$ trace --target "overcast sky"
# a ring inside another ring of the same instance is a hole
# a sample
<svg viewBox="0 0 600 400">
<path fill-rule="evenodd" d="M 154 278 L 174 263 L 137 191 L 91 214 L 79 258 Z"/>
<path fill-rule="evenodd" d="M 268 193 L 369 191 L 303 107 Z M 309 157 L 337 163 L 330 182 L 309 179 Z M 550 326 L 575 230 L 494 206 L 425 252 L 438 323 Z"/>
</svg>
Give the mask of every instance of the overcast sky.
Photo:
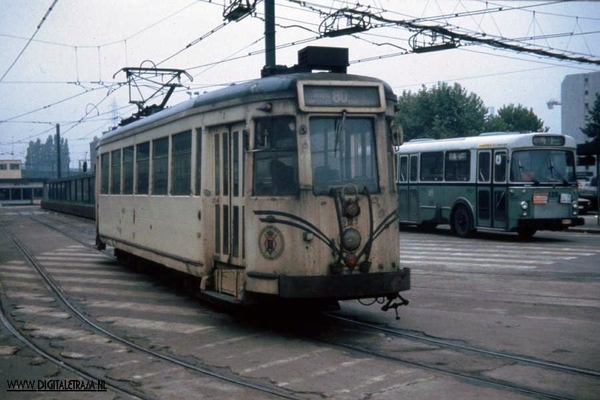
<svg viewBox="0 0 600 400">
<path fill-rule="evenodd" d="M 223 26 L 223 0 L 58 0 L 52 9 L 53 0 L 0 0 L 0 159 L 24 159 L 29 141 L 39 138 L 44 142 L 49 134 L 54 134 L 59 123 L 71 150 L 71 166 L 75 167 L 87 156 L 91 140 L 138 109 L 130 104 L 123 67 L 152 67 L 185 69 L 193 78 L 193 82 L 185 78 L 168 105 L 173 105 L 190 97 L 188 93 L 217 90 L 221 86 L 259 77 L 264 63 L 264 4 L 259 2 L 254 15 Z M 531 108 L 553 132 L 560 132 L 560 108 L 548 109 L 546 103 L 552 99 L 560 100 L 561 83 L 566 75 L 600 71 L 599 64 L 568 61 L 482 46 L 463 41 L 457 49 L 417 54 L 411 53 L 408 39 L 415 34 L 388 21 L 409 21 L 429 26 L 443 26 L 456 32 L 595 61 L 600 60 L 600 2 L 526 2 L 362 0 L 360 10 L 374 13 L 389 22 L 372 19 L 373 28 L 357 35 L 318 39 L 325 16 L 340 8 L 354 8 L 355 1 L 317 0 L 302 2 L 276 0 L 277 36 L 277 64 L 296 64 L 298 50 L 308 45 L 348 47 L 351 61 L 350 73 L 378 77 L 388 82 L 398 95 L 404 90 L 418 91 L 423 84 L 429 87 L 441 81 L 459 84 L 482 99 L 487 107 L 499 108 L 512 103 Z M 343 20 L 338 29 L 347 27 Z"/>
</svg>

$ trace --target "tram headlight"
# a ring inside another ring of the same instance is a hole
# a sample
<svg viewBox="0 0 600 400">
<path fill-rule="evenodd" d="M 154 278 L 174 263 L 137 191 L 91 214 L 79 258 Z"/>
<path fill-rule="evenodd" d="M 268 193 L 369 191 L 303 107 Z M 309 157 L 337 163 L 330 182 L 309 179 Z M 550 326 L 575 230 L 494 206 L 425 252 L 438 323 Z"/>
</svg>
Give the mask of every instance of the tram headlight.
<svg viewBox="0 0 600 400">
<path fill-rule="evenodd" d="M 342 236 L 342 243 L 343 247 L 347 250 L 352 251 L 356 250 L 360 246 L 361 240 L 361 236 L 357 229 L 350 228 L 345 230 Z"/>
<path fill-rule="evenodd" d="M 525 210 L 529 209 L 528 208 L 528 202 L 526 201 L 522 201 L 520 204 L 522 209 Z"/>
</svg>

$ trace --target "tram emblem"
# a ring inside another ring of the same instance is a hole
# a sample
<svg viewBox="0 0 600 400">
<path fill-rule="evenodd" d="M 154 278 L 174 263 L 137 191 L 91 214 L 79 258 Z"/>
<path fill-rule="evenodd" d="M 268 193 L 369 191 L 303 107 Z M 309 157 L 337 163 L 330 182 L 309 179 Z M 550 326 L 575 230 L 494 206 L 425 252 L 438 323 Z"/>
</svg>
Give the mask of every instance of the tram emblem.
<svg viewBox="0 0 600 400">
<path fill-rule="evenodd" d="M 284 238 L 280 230 L 273 226 L 265 226 L 261 231 L 259 235 L 259 246 L 261 253 L 263 257 L 270 260 L 274 260 L 280 257 L 284 250 L 285 244 Z"/>
</svg>

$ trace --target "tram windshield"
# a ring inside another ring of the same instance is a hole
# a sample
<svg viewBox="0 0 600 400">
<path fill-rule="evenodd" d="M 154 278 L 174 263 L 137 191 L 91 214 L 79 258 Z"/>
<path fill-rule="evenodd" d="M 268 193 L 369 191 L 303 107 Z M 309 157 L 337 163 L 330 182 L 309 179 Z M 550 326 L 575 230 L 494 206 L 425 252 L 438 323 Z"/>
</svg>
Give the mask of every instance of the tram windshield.
<svg viewBox="0 0 600 400">
<path fill-rule="evenodd" d="M 511 164 L 511 182 L 530 182 L 536 185 L 542 183 L 556 183 L 568 185 L 576 183 L 576 176 L 574 155 L 572 151 L 560 150 L 526 150 L 522 151 L 514 151 L 512 155 Z"/>
<path fill-rule="evenodd" d="M 356 185 L 360 192 L 366 188 L 370 193 L 379 192 L 377 174 L 373 120 L 366 118 L 346 118 L 345 114 L 339 117 L 315 117 L 310 120 L 311 155 L 313 176 L 313 189 L 316 194 L 329 194 L 331 189 L 351 183 Z"/>
</svg>

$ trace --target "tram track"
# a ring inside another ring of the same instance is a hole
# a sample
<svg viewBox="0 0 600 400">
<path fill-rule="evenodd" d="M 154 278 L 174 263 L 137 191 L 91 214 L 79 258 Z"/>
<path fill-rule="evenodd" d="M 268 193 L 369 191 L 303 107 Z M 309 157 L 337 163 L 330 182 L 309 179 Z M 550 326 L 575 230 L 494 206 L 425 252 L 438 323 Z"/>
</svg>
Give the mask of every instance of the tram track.
<svg viewBox="0 0 600 400">
<path fill-rule="evenodd" d="M 62 369 L 69 371 L 82 378 L 88 381 L 95 382 L 99 381 L 101 379 L 80 368 L 54 356 L 21 334 L 16 326 L 7 318 L 2 299 L 4 291 L 0 283 L 0 321 L 12 335 L 44 359 L 52 363 Z M 152 399 L 151 397 L 141 396 L 139 393 L 132 391 L 110 382 L 106 382 L 106 387 L 117 393 L 136 399 L 141 399 L 148 400 Z"/>
<path fill-rule="evenodd" d="M 506 361 L 512 365 L 528 365 L 548 371 L 554 371 L 575 376 L 595 378 L 600 378 L 600 372 L 592 370 L 565 365 L 502 352 L 474 347 L 450 342 L 446 340 L 417 335 L 403 330 L 389 328 L 333 314 L 327 313 L 324 318 L 347 325 L 405 339 L 459 352 L 463 354 L 470 354 L 494 358 Z M 317 335 L 313 338 L 332 346 L 337 346 L 366 355 L 379 357 L 430 371 L 447 375 L 481 385 L 485 385 L 526 395 L 555 400 L 576 400 L 578 397 L 537 389 L 523 384 L 517 384 L 497 379 L 481 377 L 471 372 L 459 371 L 425 362 L 415 361 L 403 356 L 393 355 L 385 352 L 368 349 L 364 346 L 345 343 Z"/>
<path fill-rule="evenodd" d="M 479 348 L 450 342 L 446 340 L 427 337 L 414 334 L 398 329 L 387 328 L 331 314 L 327 317 L 352 325 L 370 329 L 387 334 L 421 342 L 473 353 L 491 356 L 515 362 L 519 362 L 542 367 L 562 372 L 575 374 L 585 376 L 600 378 L 600 371 L 595 371 L 541 360 L 537 360 L 532 358 Z"/>
<path fill-rule="evenodd" d="M 357 345 L 331 338 L 336 334 L 323 336 L 321 331 L 319 334 L 309 333 L 302 327 L 294 326 L 292 330 L 296 336 L 318 343 L 324 343 L 332 347 L 336 347 L 343 351 L 348 351 L 361 357 L 365 355 L 373 357 L 451 377 L 476 386 L 483 386 L 495 389 L 538 398 L 557 399 L 575 399 L 580 397 L 567 395 L 561 392 L 556 393 L 552 390 L 542 389 L 521 383 L 514 383 L 509 380 L 485 377 L 479 374 L 452 368 L 434 363 L 418 361 L 405 357 L 404 353 L 374 350 L 369 347 L 376 347 L 376 344 L 364 346 Z M 429 345 L 451 350 L 461 354 L 470 353 L 479 356 L 503 360 L 506 365 L 525 365 L 571 376 L 581 376 L 595 379 L 600 377 L 599 372 L 501 352 L 473 347 L 436 338 L 430 338 L 410 332 L 380 326 L 328 313 L 327 318 L 332 318 L 328 325 L 335 325 L 332 321 L 356 328 L 377 332 L 383 335 L 392 336 L 412 341 L 417 341 Z M 90 241 L 78 239 L 68 232 L 55 225 L 37 221 L 58 232 L 91 248 Z M 478 364 L 475 360 L 472 364 Z"/>
<path fill-rule="evenodd" d="M 302 399 L 287 392 L 283 389 L 271 388 L 250 382 L 246 379 L 240 379 L 213 371 L 182 359 L 162 353 L 136 343 L 126 338 L 109 331 L 89 318 L 70 301 L 61 287 L 37 260 L 30 250 L 5 228 L 1 223 L 0 225 L 22 254 L 43 280 L 52 293 L 68 311 L 72 315 L 85 325 L 97 333 L 105 336 L 125 346 L 131 350 L 139 352 L 184 369 L 191 372 L 200 374 L 229 384 L 277 398 L 296 400 Z M 3 309 L 1 321 L 13 335 L 50 361 L 59 365 L 64 365 L 70 370 L 83 376 L 87 375 L 94 380 L 100 379 L 88 374 L 82 369 L 72 365 L 65 360 L 52 355 L 30 341 L 4 316 L 6 313 Z M 116 391 L 136 398 L 155 399 L 127 389 L 115 383 L 109 383 L 107 379 L 107 385 Z M 84 242 L 66 234 L 62 230 L 45 223 L 42 224 L 82 244 Z"/>
</svg>

